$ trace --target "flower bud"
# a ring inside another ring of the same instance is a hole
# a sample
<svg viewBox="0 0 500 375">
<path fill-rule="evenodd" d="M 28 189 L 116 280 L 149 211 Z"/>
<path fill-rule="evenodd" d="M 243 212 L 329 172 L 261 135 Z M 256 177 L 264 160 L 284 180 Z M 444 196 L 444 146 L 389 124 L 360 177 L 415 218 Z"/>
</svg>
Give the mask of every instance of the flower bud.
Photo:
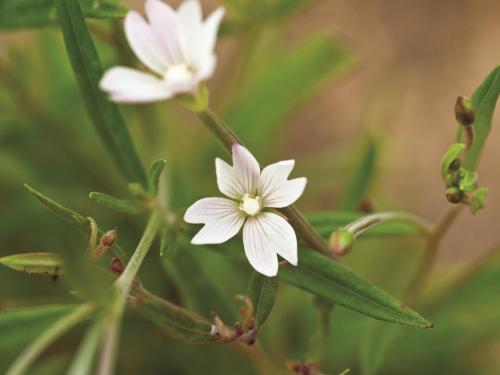
<svg viewBox="0 0 500 375">
<path fill-rule="evenodd" d="M 473 124 L 475 120 L 475 110 L 474 106 L 472 102 L 469 98 L 461 96 L 457 98 L 455 109 L 455 113 L 456 119 L 460 125 L 465 126 L 469 126 Z"/>
<path fill-rule="evenodd" d="M 111 230 L 110 230 L 103 234 L 103 235 L 100 240 L 100 242 L 103 246 L 108 247 L 109 247 L 113 246 L 117 239 L 117 230 L 115 229 Z"/>
<path fill-rule="evenodd" d="M 340 228 L 331 235 L 329 243 L 330 249 L 335 255 L 340 256 L 345 255 L 352 247 L 353 243 L 355 239 L 354 235 L 351 232 L 344 228 Z"/>
<path fill-rule="evenodd" d="M 446 193 L 446 197 L 449 202 L 452 203 L 456 204 L 462 202 L 464 197 L 464 192 L 458 188 L 456 187 L 451 187 L 447 189 Z"/>
</svg>

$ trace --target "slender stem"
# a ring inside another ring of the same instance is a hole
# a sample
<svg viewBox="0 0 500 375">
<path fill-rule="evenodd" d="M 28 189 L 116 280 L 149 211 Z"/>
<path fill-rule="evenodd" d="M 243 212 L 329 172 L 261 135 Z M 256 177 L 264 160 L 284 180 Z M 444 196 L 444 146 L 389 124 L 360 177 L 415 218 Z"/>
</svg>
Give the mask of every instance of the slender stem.
<svg viewBox="0 0 500 375">
<path fill-rule="evenodd" d="M 442 239 L 463 208 L 463 204 L 449 208 L 446 212 L 433 231 L 428 240 L 422 263 L 415 277 L 408 290 L 408 294 L 410 298 L 415 300 L 418 299 L 419 295 L 425 287 L 434 267 L 435 262 L 437 258 L 440 243 Z"/>
<path fill-rule="evenodd" d="M 289 220 L 293 227 L 312 248 L 329 256 L 332 256 L 326 243 L 319 233 L 316 230 L 305 218 L 303 214 L 293 205 L 279 209 Z M 236 143 L 242 144 L 238 137 L 233 133 L 220 117 L 219 117 L 210 109 L 208 108 L 198 113 L 198 115 L 202 122 L 208 127 L 221 143 L 228 154 L 231 155 L 232 145 Z"/>
<path fill-rule="evenodd" d="M 24 350 L 18 357 L 8 370 L 6 375 L 19 375 L 24 374 L 42 352 L 51 344 L 74 326 L 86 318 L 96 307 L 91 303 L 84 303 L 70 313 L 58 320 L 29 345 Z"/>
<path fill-rule="evenodd" d="M 151 215 L 142 237 L 135 251 L 121 276 L 115 281 L 115 295 L 109 309 L 105 323 L 105 330 L 103 335 L 103 339 L 101 355 L 98 372 L 99 375 L 107 375 L 112 374 L 115 366 L 115 360 L 118 347 L 119 337 L 119 330 L 125 307 L 126 302 L 139 269 L 144 259 L 148 252 L 157 232 L 161 221 L 159 212 L 155 210 Z"/>
<path fill-rule="evenodd" d="M 357 237 L 363 233 L 381 223 L 391 221 L 402 221 L 410 223 L 426 236 L 431 236 L 433 230 L 431 224 L 419 217 L 413 214 L 404 212 L 381 212 L 364 216 L 349 224 L 344 228 Z"/>
</svg>

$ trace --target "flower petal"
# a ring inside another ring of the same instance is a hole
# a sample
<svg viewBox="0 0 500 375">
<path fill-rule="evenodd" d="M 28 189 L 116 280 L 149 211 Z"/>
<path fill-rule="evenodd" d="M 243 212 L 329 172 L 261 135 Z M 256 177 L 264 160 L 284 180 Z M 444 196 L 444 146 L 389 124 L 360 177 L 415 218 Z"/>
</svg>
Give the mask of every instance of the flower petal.
<svg viewBox="0 0 500 375">
<path fill-rule="evenodd" d="M 238 180 L 243 187 L 245 193 L 254 194 L 257 190 L 260 171 L 260 167 L 257 161 L 251 153 L 246 148 L 239 144 L 234 144 L 232 147 L 233 169 Z"/>
<path fill-rule="evenodd" d="M 236 199 L 241 199 L 245 193 L 251 194 L 251 195 L 256 193 L 260 169 L 258 162 L 248 150 L 239 144 L 234 144 L 232 148 L 233 162 L 233 166 L 232 167 L 222 160 L 218 158 L 216 160 L 216 171 L 218 188 L 222 193 L 231 198 Z"/>
<path fill-rule="evenodd" d="M 195 224 L 206 223 L 210 221 L 213 221 L 221 217 L 238 210 L 238 203 L 230 199 L 217 197 L 202 198 L 188 208 L 184 216 L 184 220 L 188 223 Z"/>
<path fill-rule="evenodd" d="M 245 253 L 248 260 L 252 267 L 258 272 L 266 276 L 271 277 L 275 276 L 278 271 L 278 263 L 277 254 L 275 248 L 270 244 L 261 224 L 258 217 L 252 217 L 248 219 L 243 228 L 243 240 Z"/>
<path fill-rule="evenodd" d="M 167 54 L 152 28 L 139 13 L 133 11 L 129 11 L 125 19 L 125 33 L 129 44 L 140 61 L 153 71 L 161 75 L 164 74 L 168 66 Z"/>
<path fill-rule="evenodd" d="M 178 29 L 177 24 L 177 13 L 167 4 L 163 1 L 159 0 L 146 0 L 145 6 L 146 14 L 155 35 L 167 54 L 169 64 L 177 64 L 183 62 L 183 57 L 181 49 Z"/>
<path fill-rule="evenodd" d="M 266 238 L 266 242 L 282 257 L 290 263 L 295 266 L 298 264 L 297 253 L 297 240 L 295 232 L 291 225 L 283 218 L 275 213 L 265 212 L 256 217 Z"/>
<path fill-rule="evenodd" d="M 200 59 L 202 48 L 203 33 L 202 13 L 201 6 L 198 0 L 186 0 L 182 2 L 177 11 L 177 23 L 183 55 L 187 62 L 196 66 Z"/>
<path fill-rule="evenodd" d="M 184 220 L 189 223 L 205 223 L 205 225 L 193 238 L 191 243 L 196 244 L 218 244 L 226 241 L 233 237 L 238 233 L 244 222 L 245 218 L 244 214 L 239 210 L 236 202 L 223 198 L 204 198 L 194 203 L 185 213 Z"/>
<path fill-rule="evenodd" d="M 124 67 L 113 67 L 105 73 L 100 82 L 100 88 L 110 94 L 112 100 L 116 102 L 132 103 L 137 102 L 149 102 L 162 100 L 170 98 L 173 95 L 163 81 L 150 74 L 142 72 L 138 70 Z"/>
<path fill-rule="evenodd" d="M 296 162 L 293 159 L 272 164 L 264 168 L 260 176 L 258 186 L 258 191 L 262 198 L 264 207 L 270 207 L 279 208 L 288 206 L 296 201 L 302 194 L 305 188 L 307 181 L 305 177 L 288 180 L 287 179 Z"/>
<path fill-rule="evenodd" d="M 213 11 L 211 14 L 205 21 L 203 25 L 203 33 L 204 39 L 203 44 L 203 48 L 205 52 L 211 54 L 215 46 L 219 26 L 225 14 L 225 10 L 222 6 Z"/>
</svg>

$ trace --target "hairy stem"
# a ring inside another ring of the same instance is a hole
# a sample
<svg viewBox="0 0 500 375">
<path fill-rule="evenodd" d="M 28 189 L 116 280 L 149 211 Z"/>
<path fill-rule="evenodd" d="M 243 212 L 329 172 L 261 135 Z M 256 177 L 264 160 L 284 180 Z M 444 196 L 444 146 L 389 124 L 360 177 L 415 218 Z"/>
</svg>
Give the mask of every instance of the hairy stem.
<svg viewBox="0 0 500 375">
<path fill-rule="evenodd" d="M 124 311 L 126 302 L 137 274 L 144 259 L 148 252 L 158 230 L 161 221 L 159 213 L 155 210 L 151 215 L 142 237 L 136 249 L 124 271 L 115 283 L 115 293 L 114 298 L 110 305 L 106 319 L 102 345 L 101 356 L 98 371 L 98 375 L 109 375 L 113 373 L 115 365 L 115 360 L 118 347 L 120 326 Z"/>
<path fill-rule="evenodd" d="M 311 224 L 307 221 L 302 213 L 293 205 L 279 209 L 289 220 L 291 224 L 300 235 L 312 248 L 329 256 L 331 256 L 328 246 L 321 236 Z M 244 145 L 239 139 L 228 127 L 221 118 L 216 115 L 211 109 L 208 108 L 198 113 L 198 115 L 202 122 L 208 127 L 221 143 L 226 151 L 231 155 L 232 145 L 236 143 Z"/>
<path fill-rule="evenodd" d="M 25 374 L 28 369 L 42 352 L 51 344 L 74 326 L 86 318 L 90 314 L 91 314 L 96 307 L 91 303 L 85 303 L 76 308 L 70 313 L 58 320 L 26 347 L 9 369 L 5 375 L 18 375 Z"/>
</svg>

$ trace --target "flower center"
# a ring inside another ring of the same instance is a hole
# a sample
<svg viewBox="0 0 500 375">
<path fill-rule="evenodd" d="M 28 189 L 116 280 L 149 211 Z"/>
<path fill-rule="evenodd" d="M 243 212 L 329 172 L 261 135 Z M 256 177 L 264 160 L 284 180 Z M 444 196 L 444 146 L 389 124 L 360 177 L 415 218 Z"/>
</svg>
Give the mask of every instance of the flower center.
<svg viewBox="0 0 500 375">
<path fill-rule="evenodd" d="M 243 197 L 242 201 L 239 207 L 239 209 L 246 213 L 246 214 L 250 216 L 254 216 L 261 211 L 262 207 L 262 205 L 260 197 L 258 196 L 253 197 L 246 193 Z"/>
<path fill-rule="evenodd" d="M 194 72 L 192 68 L 186 64 L 180 63 L 181 64 L 172 65 L 167 69 L 165 77 L 168 81 L 175 82 L 181 83 L 188 82 L 193 78 Z"/>
</svg>

